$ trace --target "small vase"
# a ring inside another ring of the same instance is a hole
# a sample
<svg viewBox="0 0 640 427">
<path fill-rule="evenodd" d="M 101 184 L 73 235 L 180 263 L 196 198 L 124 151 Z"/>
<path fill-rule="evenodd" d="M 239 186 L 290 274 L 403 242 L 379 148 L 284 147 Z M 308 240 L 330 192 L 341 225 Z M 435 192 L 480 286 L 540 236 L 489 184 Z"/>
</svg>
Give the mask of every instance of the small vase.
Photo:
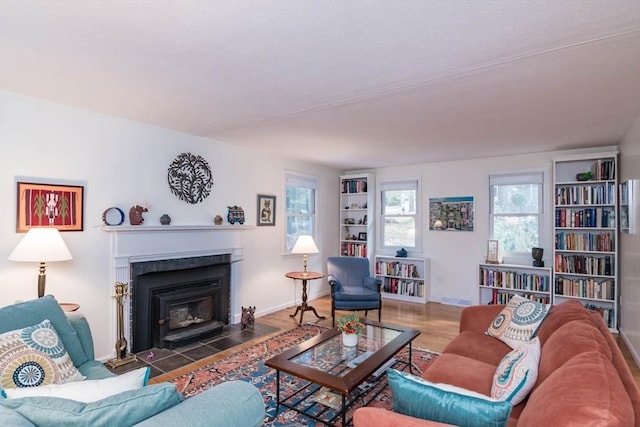
<svg viewBox="0 0 640 427">
<path fill-rule="evenodd" d="M 160 217 L 160 221 L 161 225 L 169 225 L 171 222 L 171 218 L 168 214 L 164 214 Z"/>
<path fill-rule="evenodd" d="M 350 334 L 342 332 L 342 341 L 344 346 L 349 347 L 353 347 L 357 346 L 358 342 L 358 334 Z"/>
</svg>

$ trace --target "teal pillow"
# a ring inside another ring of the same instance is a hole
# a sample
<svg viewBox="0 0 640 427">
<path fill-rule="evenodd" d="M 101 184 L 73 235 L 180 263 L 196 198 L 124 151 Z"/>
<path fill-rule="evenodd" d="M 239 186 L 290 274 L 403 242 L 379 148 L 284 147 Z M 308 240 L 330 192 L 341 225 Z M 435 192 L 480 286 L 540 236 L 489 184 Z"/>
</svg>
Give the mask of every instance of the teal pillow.
<svg viewBox="0 0 640 427">
<path fill-rule="evenodd" d="M 511 403 L 503 401 L 498 401 L 482 394 L 445 384 L 432 383 L 421 378 L 402 372 L 390 368 L 387 372 L 388 382 L 392 392 L 394 412 L 422 419 L 440 422 L 463 427 L 502 427 L 506 425 L 512 409 Z"/>
<path fill-rule="evenodd" d="M 180 403 L 184 399 L 172 383 L 162 383 L 120 393 L 95 402 L 85 403 L 67 399 L 48 397 L 28 397 L 17 399 L 0 399 L 0 404 L 19 413 L 34 424 L 39 426 L 56 427 L 65 427 L 73 425 L 75 427 L 97 427 L 130 426 L 140 422 Z"/>
<path fill-rule="evenodd" d="M 48 318 L 64 344 L 64 346 L 76 367 L 86 363 L 88 359 L 82 347 L 79 337 L 56 300 L 53 296 L 49 295 L 40 298 L 4 307 L 0 309 L 0 333 L 6 332 L 31 326 L 39 323 Z"/>
</svg>

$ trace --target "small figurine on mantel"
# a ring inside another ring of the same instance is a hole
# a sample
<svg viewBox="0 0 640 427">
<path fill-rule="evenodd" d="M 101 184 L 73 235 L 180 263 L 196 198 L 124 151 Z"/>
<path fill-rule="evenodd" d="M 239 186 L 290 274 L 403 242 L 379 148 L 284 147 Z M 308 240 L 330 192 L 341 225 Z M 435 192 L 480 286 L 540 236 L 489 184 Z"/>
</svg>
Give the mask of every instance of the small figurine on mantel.
<svg viewBox="0 0 640 427">
<path fill-rule="evenodd" d="M 237 221 L 240 225 L 244 224 L 245 219 L 245 215 L 244 211 L 240 206 L 234 205 L 232 206 L 228 206 L 228 210 L 227 219 L 229 223 L 233 225 Z"/>
<path fill-rule="evenodd" d="M 148 207 L 144 207 L 137 204 L 131 207 L 129 213 L 130 224 L 133 225 L 142 225 L 144 221 L 144 219 L 142 215 L 144 212 L 148 212 Z"/>
</svg>

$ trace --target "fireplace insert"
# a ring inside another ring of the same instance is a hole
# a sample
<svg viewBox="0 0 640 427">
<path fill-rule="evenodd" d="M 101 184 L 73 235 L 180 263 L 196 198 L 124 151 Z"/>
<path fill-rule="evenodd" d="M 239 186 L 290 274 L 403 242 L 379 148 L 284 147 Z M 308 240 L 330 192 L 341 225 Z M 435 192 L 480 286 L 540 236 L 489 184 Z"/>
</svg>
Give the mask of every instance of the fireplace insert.
<svg viewBox="0 0 640 427">
<path fill-rule="evenodd" d="M 132 264 L 132 351 L 136 353 L 153 347 L 160 348 L 174 348 L 218 334 L 230 320 L 230 254 L 145 262 Z"/>
</svg>

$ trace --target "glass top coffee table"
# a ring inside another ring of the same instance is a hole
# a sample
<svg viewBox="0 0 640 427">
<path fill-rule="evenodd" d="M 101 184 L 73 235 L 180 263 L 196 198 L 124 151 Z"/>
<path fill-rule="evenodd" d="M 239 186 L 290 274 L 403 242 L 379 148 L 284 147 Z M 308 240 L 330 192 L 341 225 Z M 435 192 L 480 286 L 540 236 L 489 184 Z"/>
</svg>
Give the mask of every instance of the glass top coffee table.
<svg viewBox="0 0 640 427">
<path fill-rule="evenodd" d="M 346 426 L 346 412 L 359 399 L 363 399 L 363 405 L 368 404 L 373 398 L 367 399 L 368 388 L 363 386 L 379 380 L 384 375 L 378 375 L 395 362 L 394 356 L 408 345 L 409 351 L 408 365 L 412 370 L 411 355 L 411 343 L 421 333 L 417 330 L 373 321 L 364 320 L 365 330 L 358 338 L 358 345 L 354 347 L 347 347 L 342 344 L 341 332 L 336 328 L 324 332 L 266 361 L 265 365 L 276 370 L 276 418 L 282 405 L 328 425 L 332 425 L 339 419 Z M 286 396 L 281 396 L 281 372 L 303 379 L 301 387 Z"/>
</svg>

